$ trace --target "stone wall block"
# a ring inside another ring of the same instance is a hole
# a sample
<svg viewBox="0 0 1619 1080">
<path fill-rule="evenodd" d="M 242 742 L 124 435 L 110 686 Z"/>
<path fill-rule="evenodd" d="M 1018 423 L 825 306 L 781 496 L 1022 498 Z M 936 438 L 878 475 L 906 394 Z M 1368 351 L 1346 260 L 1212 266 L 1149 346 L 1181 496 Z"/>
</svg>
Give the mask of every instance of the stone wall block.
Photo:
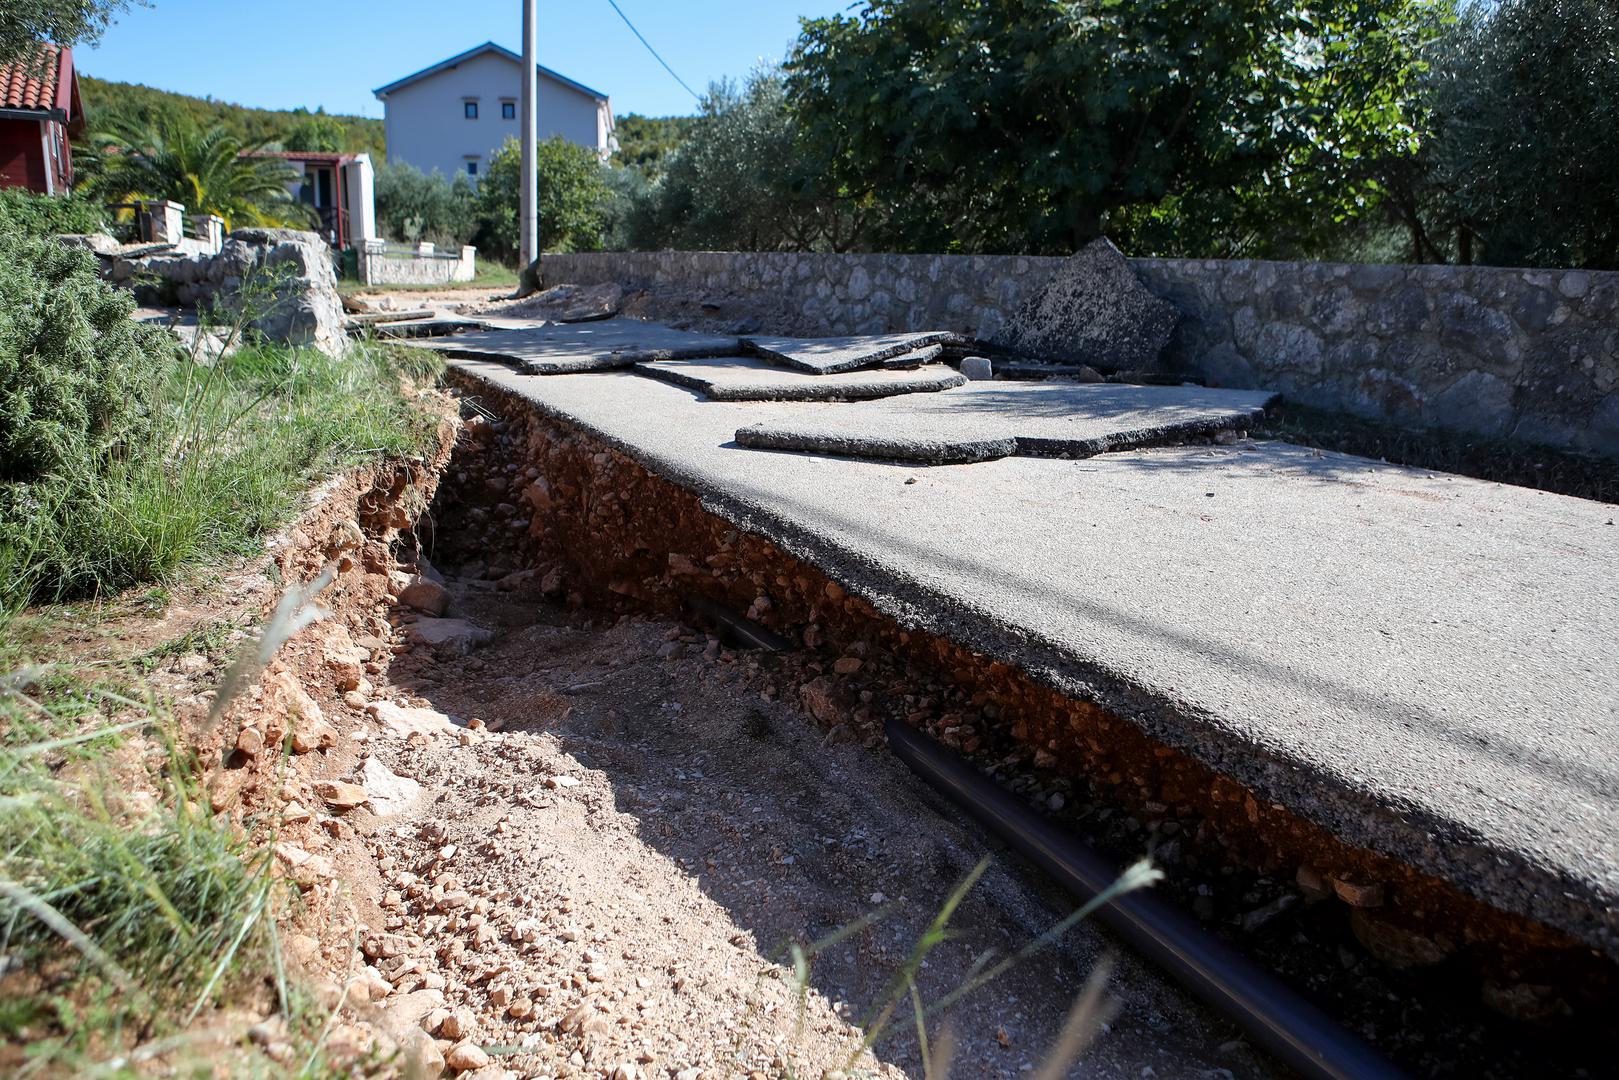
<svg viewBox="0 0 1619 1080">
<path fill-rule="evenodd" d="M 1434 396 L 1426 403 L 1423 413 L 1424 421 L 1440 428 L 1489 436 L 1503 436 L 1512 428 L 1514 417 L 1512 390 L 1505 382 L 1489 372 L 1474 370 L 1463 374 L 1447 388 Z"/>
</svg>

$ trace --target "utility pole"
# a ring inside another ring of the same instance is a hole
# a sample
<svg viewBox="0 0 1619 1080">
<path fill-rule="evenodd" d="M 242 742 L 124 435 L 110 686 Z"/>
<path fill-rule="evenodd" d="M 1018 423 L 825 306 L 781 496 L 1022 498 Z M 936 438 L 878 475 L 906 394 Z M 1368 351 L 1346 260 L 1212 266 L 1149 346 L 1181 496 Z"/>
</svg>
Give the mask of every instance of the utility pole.
<svg viewBox="0 0 1619 1080">
<path fill-rule="evenodd" d="M 538 222 L 537 161 L 537 0 L 522 0 L 523 10 L 522 48 L 523 62 L 522 87 L 520 107 L 521 172 L 520 205 L 520 258 L 524 267 L 531 265 L 539 256 L 540 250 Z"/>
</svg>

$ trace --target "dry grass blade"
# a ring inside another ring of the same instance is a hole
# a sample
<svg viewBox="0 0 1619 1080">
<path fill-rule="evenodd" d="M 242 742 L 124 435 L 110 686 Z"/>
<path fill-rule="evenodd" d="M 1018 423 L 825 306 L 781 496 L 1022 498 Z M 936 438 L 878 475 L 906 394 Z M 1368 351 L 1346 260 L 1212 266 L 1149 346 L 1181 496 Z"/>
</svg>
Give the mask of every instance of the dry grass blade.
<svg viewBox="0 0 1619 1080">
<path fill-rule="evenodd" d="M 291 587 L 284 592 L 271 619 L 258 640 L 257 649 L 244 649 L 226 672 L 210 711 L 209 722 L 210 727 L 217 723 L 232 702 L 269 662 L 281 645 L 305 627 L 327 616 L 326 611 L 309 603 L 335 579 L 336 565 L 331 563 L 308 585 Z"/>
<path fill-rule="evenodd" d="M 1105 955 L 1097 963 L 1088 977 L 1085 987 L 1068 1014 L 1057 1040 L 1036 1074 L 1034 1080 L 1063 1080 L 1071 1066 L 1083 1055 L 1102 1028 L 1118 1011 L 1118 1004 L 1104 995 L 1112 974 L 1113 962 L 1111 957 Z"/>
</svg>

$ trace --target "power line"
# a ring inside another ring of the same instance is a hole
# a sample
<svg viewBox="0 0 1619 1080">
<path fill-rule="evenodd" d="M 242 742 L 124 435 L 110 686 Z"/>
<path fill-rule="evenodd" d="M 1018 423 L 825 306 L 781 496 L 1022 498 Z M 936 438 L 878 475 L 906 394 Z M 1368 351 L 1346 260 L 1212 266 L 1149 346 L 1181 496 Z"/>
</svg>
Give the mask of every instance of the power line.
<svg viewBox="0 0 1619 1080">
<path fill-rule="evenodd" d="M 649 43 L 624 12 L 615 0 L 606 0 L 648 51 L 672 77 L 683 88 L 697 100 L 701 101 L 701 96 L 691 89 Z"/>
</svg>

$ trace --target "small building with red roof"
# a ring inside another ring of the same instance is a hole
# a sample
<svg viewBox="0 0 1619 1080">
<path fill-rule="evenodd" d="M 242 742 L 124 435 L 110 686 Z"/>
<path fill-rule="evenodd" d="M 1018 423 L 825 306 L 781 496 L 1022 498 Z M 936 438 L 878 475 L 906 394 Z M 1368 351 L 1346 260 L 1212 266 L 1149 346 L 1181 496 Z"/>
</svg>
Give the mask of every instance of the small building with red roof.
<svg viewBox="0 0 1619 1080">
<path fill-rule="evenodd" d="M 43 194 L 65 194 L 74 182 L 70 139 L 82 131 L 85 121 L 71 49 L 45 44 L 34 55 L 0 67 L 0 187 L 24 187 Z"/>
</svg>

